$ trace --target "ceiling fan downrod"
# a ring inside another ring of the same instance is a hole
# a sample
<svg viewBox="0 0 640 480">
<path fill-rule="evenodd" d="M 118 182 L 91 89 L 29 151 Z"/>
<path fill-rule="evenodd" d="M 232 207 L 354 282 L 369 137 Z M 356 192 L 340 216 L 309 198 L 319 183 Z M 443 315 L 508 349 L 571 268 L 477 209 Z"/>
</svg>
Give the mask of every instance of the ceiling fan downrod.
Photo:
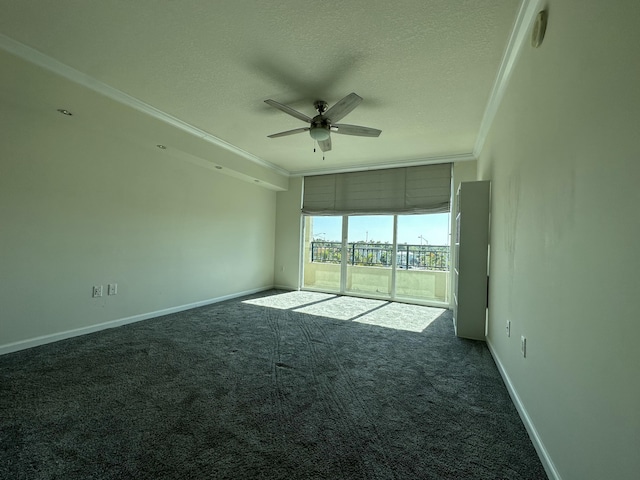
<svg viewBox="0 0 640 480">
<path fill-rule="evenodd" d="M 318 113 L 319 115 L 323 115 L 327 110 L 328 106 L 327 102 L 320 100 L 318 100 L 314 102 L 314 107 Z"/>
</svg>

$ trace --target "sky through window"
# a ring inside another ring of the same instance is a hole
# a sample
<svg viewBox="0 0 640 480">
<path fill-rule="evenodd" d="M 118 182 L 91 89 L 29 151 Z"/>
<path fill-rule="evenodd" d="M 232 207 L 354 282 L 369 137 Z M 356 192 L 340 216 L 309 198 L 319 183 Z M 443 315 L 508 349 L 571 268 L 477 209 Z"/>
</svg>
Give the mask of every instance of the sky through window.
<svg viewBox="0 0 640 480">
<path fill-rule="evenodd" d="M 414 245 L 426 244 L 433 245 L 449 245 L 449 212 L 439 214 L 417 215 L 398 215 L 398 243 Z M 350 216 L 349 221 L 349 241 L 387 242 L 392 243 L 393 232 L 388 225 L 388 216 Z M 318 240 L 341 242 L 342 217 L 318 216 L 313 218 L 313 227 L 312 238 Z"/>
</svg>

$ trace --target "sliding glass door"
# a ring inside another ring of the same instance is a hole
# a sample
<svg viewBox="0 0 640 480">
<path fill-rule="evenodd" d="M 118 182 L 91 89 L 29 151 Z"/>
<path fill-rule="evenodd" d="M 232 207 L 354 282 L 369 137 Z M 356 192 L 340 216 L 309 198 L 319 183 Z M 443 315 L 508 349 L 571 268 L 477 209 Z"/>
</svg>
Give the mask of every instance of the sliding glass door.
<svg viewBox="0 0 640 480">
<path fill-rule="evenodd" d="M 414 215 L 399 215 L 397 222 L 397 259 L 395 280 L 395 297 L 400 298 L 448 302 L 450 251 L 449 231 L 450 217 L 448 213 L 440 214 Z"/>
<path fill-rule="evenodd" d="M 343 291 L 342 282 L 342 252 L 343 254 L 342 230 L 343 216 L 306 216 L 304 224 L 304 264 L 303 287 L 332 292 L 339 292 Z"/>
<path fill-rule="evenodd" d="M 346 286 L 345 291 L 349 293 L 365 294 L 388 297 L 392 295 L 392 275 L 391 262 L 393 250 L 393 243 L 394 217 L 389 215 L 370 216 L 348 216 L 348 234 L 346 266 Z"/>
<path fill-rule="evenodd" d="M 309 289 L 371 297 L 424 302 L 449 302 L 449 213 L 442 214 L 404 215 L 314 216 L 304 216 L 304 274 L 303 287 Z"/>
</svg>

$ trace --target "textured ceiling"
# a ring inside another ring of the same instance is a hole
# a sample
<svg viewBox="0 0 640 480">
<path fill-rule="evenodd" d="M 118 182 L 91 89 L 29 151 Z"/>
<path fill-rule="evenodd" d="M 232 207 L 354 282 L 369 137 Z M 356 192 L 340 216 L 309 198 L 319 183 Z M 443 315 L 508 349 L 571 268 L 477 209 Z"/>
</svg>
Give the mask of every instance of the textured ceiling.
<svg viewBox="0 0 640 480">
<path fill-rule="evenodd" d="M 1 0 L 0 32 L 4 35 L 259 158 L 293 173 L 397 163 L 472 152 L 483 116 L 521 2 L 514 0 L 410 0 L 396 2 L 369 0 L 306 2 L 298 0 L 171 1 L 145 0 L 128 1 L 68 0 Z M 275 139 L 266 138 L 268 134 L 305 126 L 299 121 L 263 103 L 269 97 L 313 117 L 313 100 L 323 99 L 331 105 L 350 92 L 356 92 L 365 100 L 341 122 L 382 129 L 380 138 L 364 138 L 332 134 L 333 150 L 324 155 L 313 152 L 313 141 L 307 133 Z"/>
</svg>

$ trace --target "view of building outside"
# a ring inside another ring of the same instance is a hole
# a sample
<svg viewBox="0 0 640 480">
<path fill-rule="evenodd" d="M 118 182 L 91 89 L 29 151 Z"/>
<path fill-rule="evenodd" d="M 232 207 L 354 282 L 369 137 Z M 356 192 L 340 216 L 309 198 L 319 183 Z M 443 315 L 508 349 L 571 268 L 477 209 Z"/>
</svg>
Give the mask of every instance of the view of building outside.
<svg viewBox="0 0 640 480">
<path fill-rule="evenodd" d="M 398 215 L 398 244 L 396 261 L 398 268 L 430 268 L 436 270 L 448 270 L 449 250 L 448 240 L 449 224 L 449 214 L 433 214 L 429 215 Z M 393 217 L 387 214 L 379 216 L 350 216 L 348 220 L 348 234 L 347 265 L 392 266 L 393 236 Z M 341 232 L 342 224 L 342 217 L 313 217 L 311 237 L 311 261 L 330 263 L 340 263 L 342 252 Z"/>
<path fill-rule="evenodd" d="M 397 215 L 397 241 L 395 263 L 396 275 L 392 275 L 394 244 L 394 215 L 347 216 L 347 242 L 343 250 L 342 237 L 343 216 L 315 216 L 305 218 L 305 247 L 304 286 L 329 291 L 443 302 L 448 301 L 448 283 L 450 264 L 449 231 L 451 215 L 445 213 L 424 215 Z"/>
</svg>

